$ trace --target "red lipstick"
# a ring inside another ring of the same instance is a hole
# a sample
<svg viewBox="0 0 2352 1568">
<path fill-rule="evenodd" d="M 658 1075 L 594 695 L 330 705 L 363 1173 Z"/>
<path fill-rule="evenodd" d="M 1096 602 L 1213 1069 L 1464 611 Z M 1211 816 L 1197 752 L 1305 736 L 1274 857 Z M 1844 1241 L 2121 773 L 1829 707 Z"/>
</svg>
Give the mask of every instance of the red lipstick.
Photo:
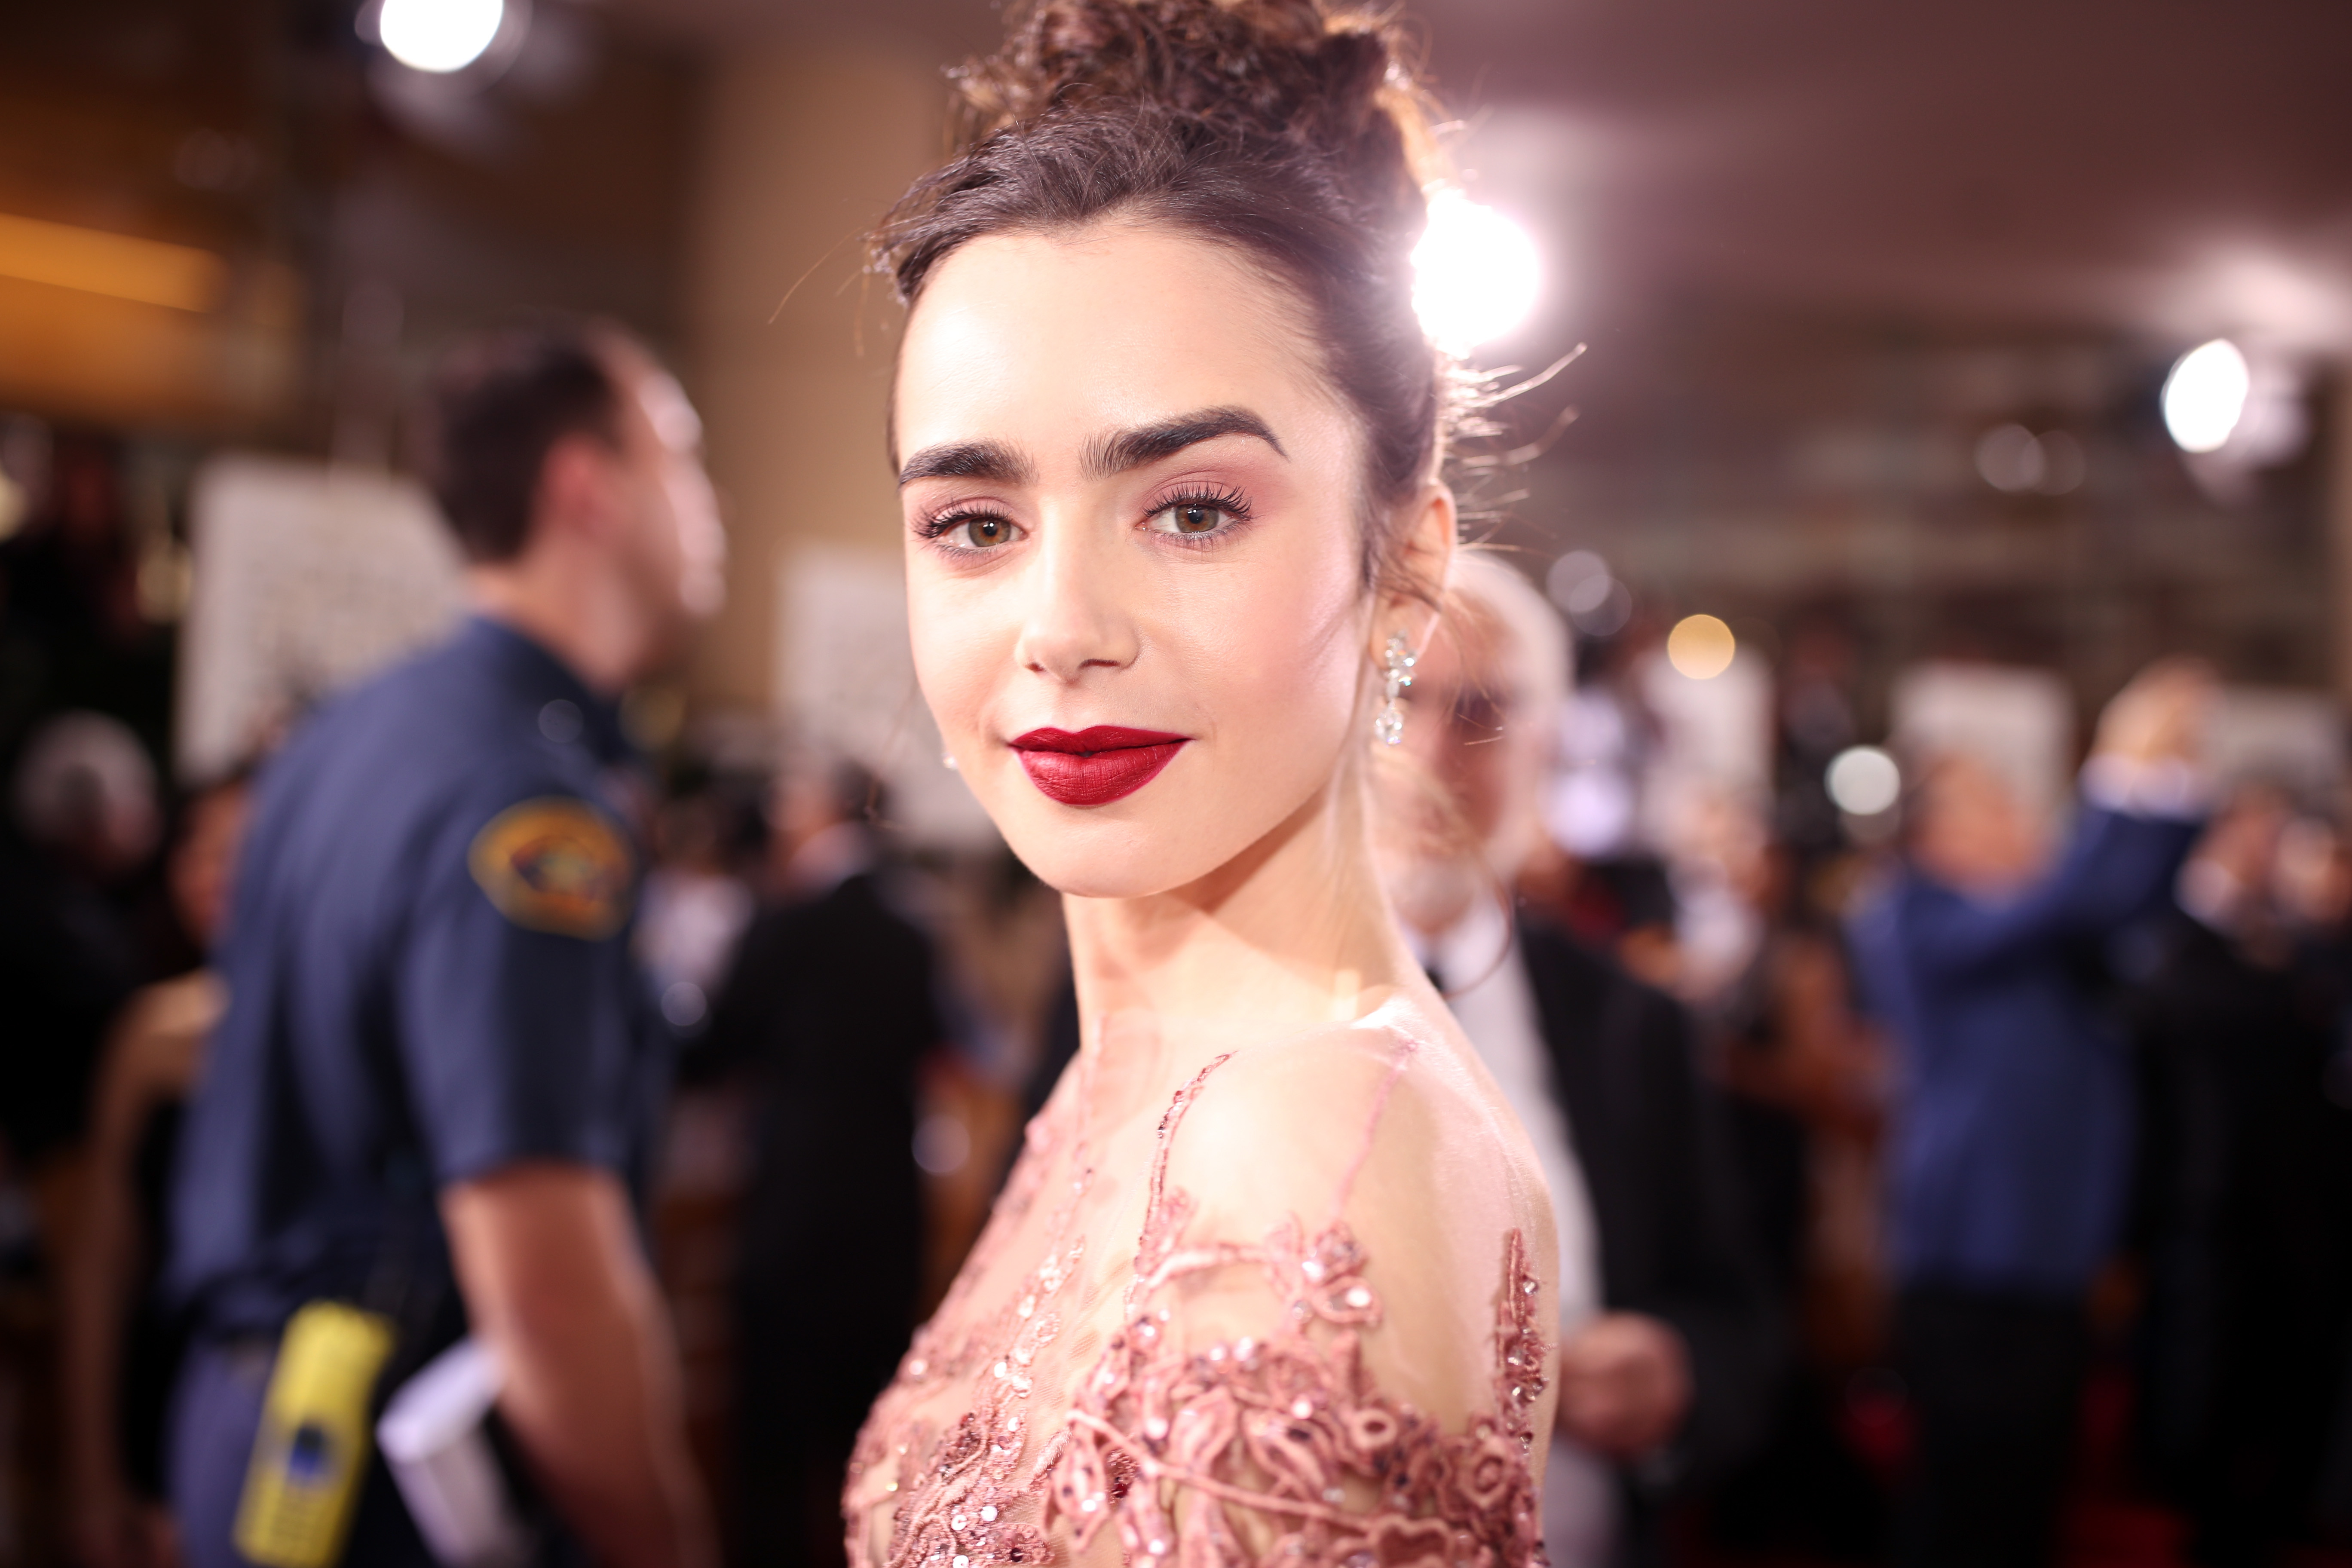
<svg viewBox="0 0 2352 1568">
<path fill-rule="evenodd" d="M 1115 726 L 1096 726 L 1076 732 L 1041 727 L 1012 740 L 1031 782 L 1048 797 L 1065 805 L 1086 806 L 1104 805 L 1142 789 L 1171 761 L 1189 736 Z"/>
</svg>

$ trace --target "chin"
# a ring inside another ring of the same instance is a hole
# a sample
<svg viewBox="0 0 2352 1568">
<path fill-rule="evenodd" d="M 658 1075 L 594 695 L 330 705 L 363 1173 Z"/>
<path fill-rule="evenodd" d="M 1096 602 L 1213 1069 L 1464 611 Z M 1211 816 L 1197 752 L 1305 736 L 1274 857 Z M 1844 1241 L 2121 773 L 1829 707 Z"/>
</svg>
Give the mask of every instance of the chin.
<svg viewBox="0 0 2352 1568">
<path fill-rule="evenodd" d="M 1093 899 L 1139 899 L 1172 892 L 1209 877 L 1280 826 L 1314 795 L 1311 784 L 1286 791 L 1276 780 L 1258 788 L 1203 793 L 1193 779 L 1172 781 L 1164 774 L 1130 797 L 1099 807 L 1073 807 L 1055 803 L 1034 788 L 1015 762 L 999 776 L 984 805 L 1015 855 L 1045 884 L 1066 895 Z"/>
<path fill-rule="evenodd" d="M 1076 811 L 1041 801 L 1037 810 L 1020 812 L 1018 822 L 997 818 L 1012 850 L 1039 879 L 1060 893 L 1088 899 L 1141 899 L 1173 891 L 1208 876 L 1247 847 L 1247 841 L 1225 843 L 1223 835 L 1204 835 L 1197 822 L 1156 821 L 1146 818 L 1112 819 L 1098 816 L 1081 822 L 1054 822 L 1051 816 L 1077 816 Z"/>
</svg>

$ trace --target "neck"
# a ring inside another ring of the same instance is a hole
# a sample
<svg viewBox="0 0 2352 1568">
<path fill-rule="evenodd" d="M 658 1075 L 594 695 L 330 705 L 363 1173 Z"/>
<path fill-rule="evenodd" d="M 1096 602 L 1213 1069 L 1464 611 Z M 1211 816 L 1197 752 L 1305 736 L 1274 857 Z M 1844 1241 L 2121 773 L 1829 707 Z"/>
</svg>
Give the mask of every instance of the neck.
<svg viewBox="0 0 2352 1568">
<path fill-rule="evenodd" d="M 471 566 L 467 574 L 467 594 L 476 610 L 526 635 L 561 658 L 593 691 L 614 698 L 657 661 L 659 634 L 630 589 L 614 574 L 583 553 L 542 545 L 512 561 Z"/>
<path fill-rule="evenodd" d="M 1360 780 L 1345 770 L 1328 787 L 1252 847 L 1196 883 L 1159 895 L 1120 900 L 1064 896 L 1080 1007 L 1090 1042 L 1096 1019 L 1131 1008 L 1250 1029 L 1304 1027 L 1360 1016 L 1360 994 L 1420 982 L 1421 973 L 1399 934 L 1374 868 Z"/>
</svg>

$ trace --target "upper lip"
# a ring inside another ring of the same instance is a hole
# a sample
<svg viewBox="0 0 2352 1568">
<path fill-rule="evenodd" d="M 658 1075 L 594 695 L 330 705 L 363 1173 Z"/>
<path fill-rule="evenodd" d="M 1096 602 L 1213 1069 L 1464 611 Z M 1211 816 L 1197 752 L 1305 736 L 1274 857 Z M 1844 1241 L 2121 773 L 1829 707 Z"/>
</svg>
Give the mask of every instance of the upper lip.
<svg viewBox="0 0 2352 1568">
<path fill-rule="evenodd" d="M 1013 749 L 1084 754 L 1180 742 L 1191 738 L 1181 734 L 1112 725 L 1097 725 L 1074 732 L 1050 727 L 1037 728 L 1014 738 L 1009 742 Z"/>
</svg>

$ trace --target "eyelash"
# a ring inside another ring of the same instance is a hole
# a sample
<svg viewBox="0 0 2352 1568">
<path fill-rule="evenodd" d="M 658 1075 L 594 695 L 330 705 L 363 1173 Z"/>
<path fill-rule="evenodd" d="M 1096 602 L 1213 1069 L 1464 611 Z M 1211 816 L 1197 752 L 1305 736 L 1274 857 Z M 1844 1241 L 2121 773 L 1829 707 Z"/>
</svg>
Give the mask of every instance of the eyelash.
<svg viewBox="0 0 2352 1568">
<path fill-rule="evenodd" d="M 1246 497 L 1232 489 L 1212 489 L 1183 491 L 1160 499 L 1144 513 L 1144 524 L 1174 509 L 1195 507 L 1224 513 L 1227 525 L 1202 534 L 1191 535 L 1171 532 L 1162 535 L 1186 549 L 1208 549 L 1223 542 L 1252 520 L 1252 512 Z"/>
<path fill-rule="evenodd" d="M 1012 528 L 1019 526 L 1003 513 L 984 507 L 963 508 L 958 507 L 922 520 L 918 525 L 919 535 L 947 553 L 958 555 L 980 555 L 992 552 L 991 549 L 947 542 L 945 536 L 959 527 L 981 521 L 999 521 Z"/>
<path fill-rule="evenodd" d="M 1176 508 L 1197 507 L 1224 513 L 1228 524 L 1205 534 L 1189 535 L 1171 533 L 1164 535 L 1186 549 L 1212 548 L 1252 521 L 1252 511 L 1246 497 L 1232 489 L 1203 489 L 1181 491 L 1160 498 L 1145 510 L 1138 527 Z M 950 554 L 979 556 L 1003 547 L 980 547 L 949 543 L 946 537 L 955 530 L 975 522 L 998 521 L 1018 529 L 1020 525 L 999 510 L 982 507 L 954 507 L 921 521 L 918 525 L 919 535 Z"/>
</svg>

